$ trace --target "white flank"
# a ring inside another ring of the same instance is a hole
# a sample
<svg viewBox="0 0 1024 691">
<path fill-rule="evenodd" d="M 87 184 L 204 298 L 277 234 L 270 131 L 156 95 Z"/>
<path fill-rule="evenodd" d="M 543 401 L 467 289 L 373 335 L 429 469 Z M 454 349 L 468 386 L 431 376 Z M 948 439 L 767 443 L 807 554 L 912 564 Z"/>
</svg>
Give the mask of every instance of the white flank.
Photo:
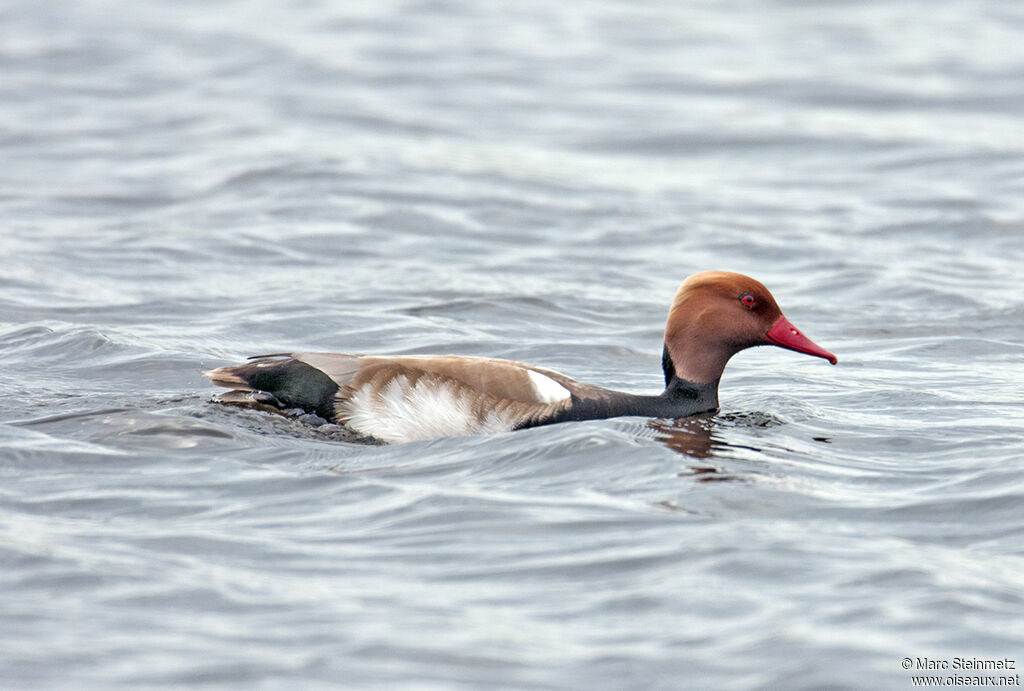
<svg viewBox="0 0 1024 691">
<path fill-rule="evenodd" d="M 557 382 L 549 377 L 533 370 L 527 370 L 530 379 L 539 402 L 549 404 L 561 401 L 570 398 L 571 394 L 567 389 Z"/>
<path fill-rule="evenodd" d="M 513 425 L 510 420 L 494 411 L 488 412 L 482 419 L 473 413 L 468 396 L 473 395 L 470 391 L 451 382 L 424 377 L 418 380 L 417 385 L 411 385 L 407 376 L 397 376 L 376 394 L 366 385 L 355 391 L 345 404 L 344 416 L 348 428 L 391 444 L 449 436 L 460 436 L 510 431 Z"/>
</svg>

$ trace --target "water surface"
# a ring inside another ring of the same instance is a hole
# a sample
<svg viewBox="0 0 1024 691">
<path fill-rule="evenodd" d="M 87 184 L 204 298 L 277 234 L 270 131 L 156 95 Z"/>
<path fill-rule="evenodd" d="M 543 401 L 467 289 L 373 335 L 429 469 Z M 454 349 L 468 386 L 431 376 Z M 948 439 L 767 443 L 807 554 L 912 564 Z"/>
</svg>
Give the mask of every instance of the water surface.
<svg viewBox="0 0 1024 691">
<path fill-rule="evenodd" d="M 902 658 L 1024 658 L 1023 374 L 1024 132 L 1024 12 L 1012 3 L 867 2 L 821 6 L 789 1 L 707 3 L 521 2 L 506 10 L 448 2 L 335 3 L 294 0 L 174 4 L 85 1 L 61 5 L 10 0 L 0 10 L 0 472 L 0 677 L 5 688 L 820 688 L 910 688 Z M 840 358 L 839 367 L 769 347 L 737 355 L 723 378 L 720 416 L 680 423 L 629 418 L 558 425 L 504 435 L 385 446 L 354 445 L 294 419 L 213 405 L 200 371 L 258 353 L 292 350 L 490 355 L 534 362 L 595 384 L 647 393 L 659 390 L 662 322 L 678 282 L 704 269 L 745 271 L 769 285 L 791 321 Z"/>
</svg>

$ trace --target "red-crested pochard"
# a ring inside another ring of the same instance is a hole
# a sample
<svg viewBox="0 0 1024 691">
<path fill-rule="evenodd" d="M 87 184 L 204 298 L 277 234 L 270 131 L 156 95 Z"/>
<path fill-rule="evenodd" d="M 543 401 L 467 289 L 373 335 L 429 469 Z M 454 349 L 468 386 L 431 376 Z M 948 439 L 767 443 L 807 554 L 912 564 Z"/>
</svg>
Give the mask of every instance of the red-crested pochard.
<svg viewBox="0 0 1024 691">
<path fill-rule="evenodd" d="M 203 372 L 216 384 L 236 390 L 219 397 L 227 403 L 247 399 L 280 409 L 301 408 L 362 435 L 388 443 L 513 430 L 559 422 L 626 416 L 677 418 L 718 411 L 718 382 L 730 357 L 748 347 L 771 344 L 837 362 L 836 356 L 809 340 L 786 319 L 770 292 L 761 283 L 745 275 L 723 272 L 702 272 L 689 277 L 677 291 L 667 318 L 662 363 L 667 388 L 658 395 L 637 395 L 584 384 L 550 370 L 510 360 L 452 355 L 436 356 L 384 356 L 320 353 L 292 353 L 253 357 L 248 364 Z"/>
</svg>

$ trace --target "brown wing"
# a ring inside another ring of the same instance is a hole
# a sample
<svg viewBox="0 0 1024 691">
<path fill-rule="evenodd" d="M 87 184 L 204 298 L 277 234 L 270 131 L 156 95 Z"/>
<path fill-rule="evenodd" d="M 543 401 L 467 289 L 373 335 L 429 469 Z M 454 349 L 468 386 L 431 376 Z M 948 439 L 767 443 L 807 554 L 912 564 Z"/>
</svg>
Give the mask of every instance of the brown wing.
<svg viewBox="0 0 1024 691">
<path fill-rule="evenodd" d="M 414 373 L 447 379 L 478 392 L 503 400 L 529 404 L 546 405 L 568 398 L 571 392 L 564 386 L 563 381 L 573 381 L 564 376 L 560 381 L 551 377 L 548 373 L 516 361 L 488 358 L 448 355 L 444 356 L 398 356 L 394 357 L 368 356 L 361 358 L 362 368 L 354 382 L 378 377 L 384 372 L 391 370 L 400 371 L 407 375 Z"/>
</svg>

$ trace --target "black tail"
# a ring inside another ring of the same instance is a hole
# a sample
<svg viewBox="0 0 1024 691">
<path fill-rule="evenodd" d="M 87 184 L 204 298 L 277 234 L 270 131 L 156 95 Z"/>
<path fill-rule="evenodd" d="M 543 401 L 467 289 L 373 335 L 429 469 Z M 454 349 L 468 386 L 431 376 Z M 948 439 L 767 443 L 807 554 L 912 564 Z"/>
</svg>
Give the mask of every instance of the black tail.
<svg viewBox="0 0 1024 691">
<path fill-rule="evenodd" d="M 271 394 L 283 408 L 302 408 L 330 421 L 335 421 L 334 401 L 339 387 L 327 374 L 306 363 L 291 358 L 279 359 L 261 358 L 244 365 L 220 368 L 204 372 L 215 384 L 240 391 L 265 392 Z M 225 394 L 225 402 L 238 401 L 238 397 Z M 258 401 L 266 406 L 268 400 L 264 397 Z"/>
</svg>

